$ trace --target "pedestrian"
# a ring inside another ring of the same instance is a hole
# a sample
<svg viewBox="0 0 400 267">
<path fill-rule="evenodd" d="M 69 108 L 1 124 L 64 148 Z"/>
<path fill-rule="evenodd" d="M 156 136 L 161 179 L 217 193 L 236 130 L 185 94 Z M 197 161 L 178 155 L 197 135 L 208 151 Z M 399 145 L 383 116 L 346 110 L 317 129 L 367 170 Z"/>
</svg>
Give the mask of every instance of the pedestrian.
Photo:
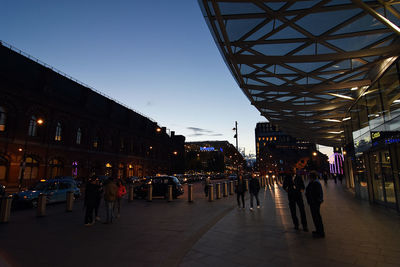
<svg viewBox="0 0 400 267">
<path fill-rule="evenodd" d="M 338 175 L 338 178 L 341 184 L 342 184 L 343 176 L 340 172 Z"/>
<path fill-rule="evenodd" d="M 95 213 L 95 220 L 97 221 L 101 221 L 101 219 L 99 215 L 99 209 L 101 202 L 102 196 L 104 191 L 103 190 L 103 185 L 98 177 L 95 178 L 95 182 L 94 184 L 96 188 L 96 196 Z"/>
<path fill-rule="evenodd" d="M 299 230 L 299 223 L 296 212 L 296 205 L 298 206 L 300 213 L 301 220 L 303 231 L 308 232 L 307 221 L 302 194 L 305 188 L 304 183 L 300 175 L 287 174 L 284 179 L 282 188 L 288 193 L 289 206 L 293 223 L 294 223 L 294 229 Z M 294 175 L 294 180 L 293 178 Z"/>
<path fill-rule="evenodd" d="M 121 200 L 124 195 L 126 195 L 126 187 L 125 187 L 120 179 L 119 178 L 117 182 L 118 190 L 116 202 L 115 208 L 117 209 L 117 213 L 116 218 L 120 218 Z"/>
<path fill-rule="evenodd" d="M 97 190 L 95 183 L 95 179 L 91 178 L 92 179 L 89 179 L 86 185 L 85 190 L 84 206 L 85 210 L 85 217 L 84 222 L 85 226 L 92 226 L 94 223 L 93 215 L 96 204 Z"/>
<path fill-rule="evenodd" d="M 322 204 L 323 200 L 323 192 L 321 184 L 320 184 L 315 173 L 311 173 L 310 176 L 310 181 L 306 189 L 306 196 L 308 204 L 309 204 L 312 217 L 316 231 L 312 232 L 314 238 L 321 238 L 325 237 L 324 227 L 323 225 L 322 218 L 320 212 L 320 205 Z"/>
<path fill-rule="evenodd" d="M 324 181 L 325 185 L 327 185 L 328 181 L 328 176 L 326 171 L 324 171 L 322 175 L 322 177 Z"/>
<path fill-rule="evenodd" d="M 208 178 L 205 178 L 204 183 L 204 190 L 205 196 L 207 199 L 208 195 L 210 181 L 210 177 L 206 177 Z"/>
<path fill-rule="evenodd" d="M 237 183 L 235 190 L 236 195 L 237 193 L 237 198 L 238 208 L 240 208 L 240 198 L 242 202 L 242 207 L 244 210 L 245 206 L 244 197 L 246 190 L 246 185 L 242 175 L 239 175 Z"/>
<path fill-rule="evenodd" d="M 333 178 L 336 185 L 337 183 L 337 174 L 335 174 L 337 173 L 333 174 Z"/>
<path fill-rule="evenodd" d="M 106 183 L 104 187 L 104 197 L 106 209 L 106 221 L 103 223 L 107 224 L 112 223 L 114 218 L 114 210 L 115 202 L 117 198 L 118 191 L 118 187 L 115 183 L 113 178 L 109 178 Z"/>
<path fill-rule="evenodd" d="M 260 190 L 260 184 L 258 178 L 257 179 L 254 175 L 250 180 L 249 184 L 250 202 L 250 210 L 253 211 L 253 198 L 255 198 L 257 203 L 257 207 L 259 210 L 260 206 L 260 202 L 259 199 L 258 194 Z"/>
</svg>

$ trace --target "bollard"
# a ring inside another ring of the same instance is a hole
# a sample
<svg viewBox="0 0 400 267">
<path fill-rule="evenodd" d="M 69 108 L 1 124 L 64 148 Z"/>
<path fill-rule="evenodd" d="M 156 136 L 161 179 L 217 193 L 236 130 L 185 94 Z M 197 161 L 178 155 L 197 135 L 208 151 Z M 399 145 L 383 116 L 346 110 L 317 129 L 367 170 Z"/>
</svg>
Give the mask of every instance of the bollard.
<svg viewBox="0 0 400 267">
<path fill-rule="evenodd" d="M 216 188 L 216 197 L 217 199 L 221 199 L 221 184 L 219 183 L 217 183 Z"/>
<path fill-rule="evenodd" d="M 247 179 L 245 179 L 245 185 L 246 191 L 249 191 L 249 180 Z"/>
<path fill-rule="evenodd" d="M 129 186 L 128 201 L 131 202 L 134 200 L 134 186 L 132 185 Z"/>
<path fill-rule="evenodd" d="M 228 196 L 227 187 L 227 183 L 226 180 L 223 184 L 223 197 L 227 197 Z"/>
<path fill-rule="evenodd" d="M 37 215 L 38 217 L 42 217 L 46 215 L 46 198 L 47 196 L 45 194 L 41 193 L 38 198 L 37 205 Z"/>
<path fill-rule="evenodd" d="M 213 184 L 209 184 L 208 192 L 209 200 L 210 202 L 214 200 L 214 188 Z"/>
<path fill-rule="evenodd" d="M 234 182 L 233 181 L 229 181 L 229 195 L 233 195 L 234 193 Z"/>
<path fill-rule="evenodd" d="M 193 186 L 192 184 L 188 184 L 188 202 L 193 202 Z"/>
<path fill-rule="evenodd" d="M 66 193 L 66 211 L 68 212 L 72 212 L 74 201 L 74 193 L 71 191 L 70 191 Z"/>
<path fill-rule="evenodd" d="M 0 210 L 0 223 L 6 223 L 9 221 L 11 208 L 12 200 L 12 196 L 10 195 L 6 197 L 4 197 L 2 198 Z"/>
<path fill-rule="evenodd" d="M 170 202 L 173 200 L 172 187 L 172 185 L 168 185 L 168 193 L 167 191 L 168 195 L 167 201 Z"/>
<path fill-rule="evenodd" d="M 147 196 L 147 201 L 151 202 L 152 200 L 152 185 L 150 184 L 148 185 Z"/>
</svg>

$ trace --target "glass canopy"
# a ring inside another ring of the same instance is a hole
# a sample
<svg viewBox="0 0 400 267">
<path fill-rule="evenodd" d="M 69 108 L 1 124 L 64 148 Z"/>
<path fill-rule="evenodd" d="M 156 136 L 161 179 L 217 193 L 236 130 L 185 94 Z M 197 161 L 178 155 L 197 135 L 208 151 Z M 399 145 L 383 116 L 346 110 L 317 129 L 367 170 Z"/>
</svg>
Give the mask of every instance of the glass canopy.
<svg viewBox="0 0 400 267">
<path fill-rule="evenodd" d="M 318 143 L 331 146 L 341 146 L 344 140 L 342 122 L 347 120 L 345 113 L 379 76 L 396 60 L 400 50 L 399 36 L 400 32 L 400 1 L 363 1 L 359 0 L 309 1 L 219 0 L 199 0 L 200 7 L 216 43 L 229 69 L 244 93 L 261 114 L 271 122 L 277 124 L 289 134 Z"/>
</svg>

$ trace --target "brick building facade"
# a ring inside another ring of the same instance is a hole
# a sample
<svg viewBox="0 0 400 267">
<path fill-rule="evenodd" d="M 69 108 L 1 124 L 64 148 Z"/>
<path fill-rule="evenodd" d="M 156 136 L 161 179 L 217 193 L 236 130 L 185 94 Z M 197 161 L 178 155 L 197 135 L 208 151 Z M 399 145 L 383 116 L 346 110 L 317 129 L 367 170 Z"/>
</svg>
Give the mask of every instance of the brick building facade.
<svg viewBox="0 0 400 267">
<path fill-rule="evenodd" d="M 0 183 L 12 186 L 21 184 L 26 186 L 42 178 L 52 178 L 58 175 L 71 176 L 84 178 L 94 174 L 120 177 L 153 175 L 157 173 L 173 173 L 183 168 L 184 145 L 185 137 L 176 135 L 172 132 L 168 134 L 165 127 L 160 127 L 152 120 L 51 69 L 20 54 L 0 43 Z"/>
</svg>

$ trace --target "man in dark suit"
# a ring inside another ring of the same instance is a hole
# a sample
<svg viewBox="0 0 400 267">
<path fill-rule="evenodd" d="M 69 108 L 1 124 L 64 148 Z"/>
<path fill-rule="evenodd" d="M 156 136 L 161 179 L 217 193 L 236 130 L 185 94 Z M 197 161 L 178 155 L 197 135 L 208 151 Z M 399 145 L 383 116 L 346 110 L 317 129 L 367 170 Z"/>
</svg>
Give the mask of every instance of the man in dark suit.
<svg viewBox="0 0 400 267">
<path fill-rule="evenodd" d="M 290 174 L 286 174 L 283 184 L 283 188 L 288 194 L 289 206 L 291 213 L 292 218 L 294 225 L 294 227 L 297 231 L 299 228 L 299 222 L 296 213 L 296 205 L 298 206 L 300 213 L 302 226 L 304 231 L 306 232 L 308 231 L 307 222 L 304 205 L 302 194 L 305 188 L 304 183 L 300 175 L 296 175 L 293 180 L 294 175 Z"/>
<path fill-rule="evenodd" d="M 306 196 L 308 204 L 309 204 L 311 213 L 316 230 L 312 232 L 314 238 L 321 238 L 325 237 L 324 228 L 321 215 L 320 212 L 320 205 L 322 204 L 323 200 L 323 192 L 322 187 L 320 183 L 317 178 L 317 176 L 315 173 L 311 173 L 310 176 L 310 181 L 306 189 Z"/>
</svg>

